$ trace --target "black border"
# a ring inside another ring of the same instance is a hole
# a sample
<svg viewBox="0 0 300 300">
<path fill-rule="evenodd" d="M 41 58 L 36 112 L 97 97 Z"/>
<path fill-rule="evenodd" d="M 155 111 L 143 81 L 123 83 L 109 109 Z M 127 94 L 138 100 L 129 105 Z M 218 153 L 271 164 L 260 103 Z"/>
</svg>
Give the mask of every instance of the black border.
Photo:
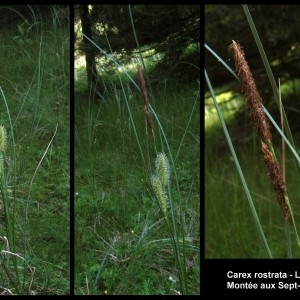
<svg viewBox="0 0 300 300">
<path fill-rule="evenodd" d="M 300 259 L 204 259 L 201 264 L 201 272 L 202 276 L 201 281 L 202 286 L 201 295 L 205 295 L 210 296 L 220 294 L 233 296 L 238 295 L 282 295 L 289 296 L 300 295 Z M 228 288 L 228 282 L 241 283 L 248 283 L 249 289 L 236 289 Z M 229 278 L 228 276 L 234 274 L 229 271 L 236 273 L 250 273 L 251 278 Z M 295 285 L 296 283 L 297 288 L 291 290 L 285 289 L 283 284 L 279 289 L 279 282 L 285 283 L 287 287 L 291 284 Z M 254 273 L 264 273 L 266 276 L 274 278 L 254 278 Z M 273 289 L 264 289 L 260 288 L 260 284 L 267 284 L 270 288 L 273 284 Z M 255 289 L 251 288 L 250 281 L 252 284 L 256 283 L 258 287 Z M 276 276 L 280 276 L 282 278 L 276 278 Z"/>
</svg>

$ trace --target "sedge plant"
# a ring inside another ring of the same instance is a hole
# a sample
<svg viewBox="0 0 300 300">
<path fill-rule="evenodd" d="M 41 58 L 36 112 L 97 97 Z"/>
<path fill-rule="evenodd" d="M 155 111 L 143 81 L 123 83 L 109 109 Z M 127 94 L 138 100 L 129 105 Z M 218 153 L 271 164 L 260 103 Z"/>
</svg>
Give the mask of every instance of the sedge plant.
<svg viewBox="0 0 300 300">
<path fill-rule="evenodd" d="M 280 109 L 287 136 L 283 133 L 263 104 L 244 54 L 241 46 L 233 40 L 229 48 L 233 55 L 235 63 L 236 72 L 233 71 L 224 60 L 207 45 L 204 46 L 228 70 L 237 80 L 241 82 L 242 90 L 244 95 L 246 108 L 250 115 L 252 123 L 260 140 L 262 155 L 267 168 L 267 174 L 271 182 L 273 188 L 276 194 L 278 203 L 287 227 L 286 233 L 287 237 L 287 252 L 289 257 L 292 257 L 289 227 L 293 228 L 298 246 L 299 244 L 299 239 L 291 201 L 288 195 L 285 178 L 275 154 L 269 122 L 270 121 L 277 131 L 280 134 L 291 151 L 298 167 L 300 161 L 293 140 L 286 116 L 282 107 L 279 103 L 279 93 L 267 58 L 258 33 L 256 29 L 247 5 L 243 5 L 244 12 L 257 45 L 268 75 L 274 94 L 276 100 Z M 211 94 L 234 161 L 250 206 L 253 218 L 265 250 L 269 258 L 273 257 L 272 251 L 270 247 L 263 228 L 261 219 L 260 219 L 242 169 L 226 125 L 213 88 L 209 79 L 209 76 L 205 70 L 205 78 Z"/>
<path fill-rule="evenodd" d="M 187 272 L 188 258 L 190 251 L 194 252 L 199 258 L 199 246 L 193 245 L 192 241 L 198 240 L 196 236 L 187 236 L 187 229 L 186 212 L 181 197 L 181 193 L 179 183 L 180 176 L 175 162 L 180 153 L 180 149 L 186 137 L 189 133 L 190 122 L 196 111 L 199 98 L 199 91 L 197 91 L 194 102 L 191 109 L 187 124 L 182 128 L 184 133 L 180 145 L 174 158 L 174 150 L 170 147 L 169 139 L 162 123 L 162 117 L 156 111 L 152 102 L 152 98 L 148 95 L 148 91 L 144 77 L 145 67 L 145 63 L 140 50 L 140 59 L 136 67 L 136 72 L 139 84 L 136 83 L 133 78 L 122 65 L 118 63 L 114 57 L 102 49 L 94 40 L 84 34 L 83 37 L 96 47 L 102 54 L 124 73 L 139 93 L 142 101 L 139 103 L 144 105 L 144 117 L 145 123 L 144 134 L 140 134 L 138 131 L 137 119 L 131 106 L 130 98 L 123 83 L 123 79 L 118 75 L 124 101 L 125 110 L 122 114 L 127 112 L 131 130 L 132 130 L 142 166 L 146 173 L 147 181 L 150 185 L 152 189 L 150 197 L 152 201 L 160 211 L 163 219 L 156 223 L 153 216 L 147 215 L 144 227 L 133 248 L 130 255 L 126 260 L 130 264 L 133 255 L 145 256 L 146 251 L 155 247 L 171 246 L 172 270 L 169 274 L 172 279 L 172 292 L 175 293 L 185 295 L 189 294 L 190 285 Z M 106 278 L 108 270 L 104 266 L 110 258 L 117 262 L 116 251 L 117 243 L 115 239 L 111 243 L 105 242 L 107 246 L 107 250 L 103 251 L 103 256 L 96 270 L 96 278 L 92 286 L 93 290 L 87 282 L 88 293 L 95 293 L 101 279 Z M 164 224 L 166 229 L 163 237 L 148 241 L 158 225 L 159 224 Z M 130 6 L 129 7 L 130 16 L 135 37 L 137 38 Z M 150 290 L 149 283 L 145 280 L 143 284 L 145 290 Z M 155 172 L 152 172 L 153 161 L 152 157 L 155 157 Z M 106 288 L 103 292 L 105 294 L 110 293 L 110 289 Z M 111 289 L 112 282 L 107 280 L 107 283 Z M 115 275 L 114 271 L 110 270 L 112 278 Z M 179 282 L 179 286 L 174 286 L 175 281 Z M 112 54 L 114 50 L 109 46 Z M 96 139 L 91 136 L 91 141 Z M 146 143 L 146 149 L 143 147 Z M 80 136 L 76 136 L 79 140 Z M 171 177 L 173 182 L 171 185 Z M 99 104 L 99 109 L 102 104 Z"/>
<path fill-rule="evenodd" d="M 68 175 L 69 161 L 69 56 L 69 32 L 66 14 L 57 6 L 40 7 L 36 6 L 26 6 L 26 16 L 11 7 L 1 7 L 2 14 L 8 9 L 20 17 L 21 22 L 11 22 L 10 26 L 1 28 L 3 39 L 1 45 L 3 55 L 1 63 L 5 68 L 5 72 L 1 74 L 0 96 L 1 100 L 1 140 L 7 140 L 6 146 L 1 151 L 1 180 L 0 184 L 1 196 L 0 202 L 1 210 L 0 237 L 1 237 L 0 277 L 1 294 L 20 295 L 55 294 L 69 293 L 69 240 L 68 236 L 69 214 L 69 180 Z"/>
<path fill-rule="evenodd" d="M 8 178 L 4 162 L 6 158 L 7 140 L 7 130 L 2 124 L 0 127 L 0 190 L 3 206 L 5 226 L 5 233 L 1 238 L 3 242 L 3 248 L 1 251 L 1 260 L 0 262 L 2 270 L 1 279 L 4 291 L 4 294 L 10 295 L 19 294 L 30 294 L 32 282 L 34 278 L 35 269 L 30 267 L 25 258 L 25 252 L 21 254 L 17 253 L 16 223 L 17 221 L 16 212 L 16 208 L 15 183 L 11 186 L 8 185 Z M 15 146 L 12 122 L 8 105 L 4 94 L 1 88 L 1 93 L 3 97 L 7 112 L 10 124 L 11 137 L 12 145 L 9 145 L 12 150 L 12 153 L 15 159 Z M 29 286 L 26 282 L 26 273 L 30 272 Z M 16 166 L 14 162 L 13 172 L 16 174 Z"/>
<path fill-rule="evenodd" d="M 164 219 L 166 223 L 172 239 L 173 250 L 174 250 L 176 264 L 178 269 L 178 273 L 181 290 L 181 294 L 188 294 L 187 285 L 187 279 L 185 265 L 186 256 L 185 251 L 185 238 L 183 230 L 182 232 L 182 240 L 183 242 L 182 247 L 183 259 L 181 259 L 181 252 L 179 249 L 179 236 L 176 229 L 176 219 L 174 213 L 172 213 L 172 227 L 168 215 L 168 207 L 170 202 L 171 208 L 173 207 L 172 202 L 171 193 L 166 191 L 170 191 L 170 167 L 168 159 L 165 153 L 161 152 L 163 153 L 158 153 L 155 162 L 155 166 L 156 174 L 151 175 L 151 183 L 157 200 Z M 142 71 L 139 65 L 137 67 L 139 81 L 140 81 L 142 97 L 144 101 L 145 120 L 146 128 L 146 133 L 150 132 L 152 137 L 154 138 L 153 127 L 152 120 L 149 107 L 150 107 L 149 98 Z M 166 141 L 167 147 L 169 148 L 167 139 Z M 165 137 L 163 129 L 162 133 Z M 185 220 L 181 219 L 181 223 Z M 167 195 L 169 195 L 169 200 Z M 183 216 L 183 213 L 180 215 Z"/>
<path fill-rule="evenodd" d="M 262 100 L 257 89 L 251 72 L 242 49 L 240 45 L 233 40 L 230 48 L 234 56 L 237 74 L 240 76 L 242 84 L 242 90 L 245 94 L 246 106 L 250 113 L 252 122 L 261 140 L 261 148 L 267 168 L 268 175 L 271 181 L 275 192 L 276 192 L 279 205 L 286 221 L 294 228 L 298 244 L 300 247 L 300 244 L 292 208 L 289 199 L 284 179 L 273 148 L 272 137 L 268 120 L 263 110 Z"/>
<path fill-rule="evenodd" d="M 185 222 L 184 217 L 184 213 L 180 198 L 180 193 L 176 168 L 167 137 L 165 133 L 159 117 L 151 105 L 146 91 L 145 84 L 140 66 L 138 64 L 137 71 L 141 86 L 140 91 L 144 102 L 145 122 L 145 136 L 148 144 L 150 139 L 153 143 L 156 154 L 157 152 L 156 165 L 156 170 L 157 174 L 149 176 L 154 192 L 168 229 L 170 235 L 170 239 L 174 255 L 174 261 L 178 274 L 177 274 L 180 287 L 179 294 L 188 294 L 188 280 L 186 272 L 187 248 L 191 248 L 185 244 L 190 243 L 191 239 L 185 236 L 185 230 L 184 226 Z M 146 161 L 145 157 L 151 158 L 150 157 L 149 147 L 146 155 L 143 153 L 142 144 L 138 135 L 134 118 L 132 114 L 127 95 L 124 92 L 124 96 L 130 119 L 131 125 L 133 129 L 136 140 L 145 168 L 150 171 L 152 167 Z M 172 169 L 177 188 L 177 195 L 179 198 L 180 220 L 176 215 L 176 209 L 172 200 L 171 191 L 167 174 L 169 174 Z M 154 118 L 159 129 L 159 139 L 166 148 L 171 160 L 171 167 L 164 151 L 160 152 L 156 150 L 158 147 L 155 143 L 156 140 L 153 128 L 154 124 L 153 119 Z M 83 37 L 86 38 L 92 43 L 109 59 L 115 62 L 113 58 L 112 58 L 93 41 L 89 37 L 85 36 Z M 192 112 L 193 113 L 196 107 L 198 98 L 196 96 Z M 171 214 L 171 218 L 168 218 L 169 210 Z M 178 224 L 182 225 L 178 230 Z M 166 177 L 163 180 L 164 172 Z M 184 130 L 188 132 L 188 127 Z M 99 274 L 98 278 L 102 275 L 97 272 Z M 117 64 L 119 68 L 121 66 Z"/>
<path fill-rule="evenodd" d="M 18 259 L 19 255 L 16 254 L 16 236 L 15 225 L 16 217 L 15 212 L 16 198 L 14 197 L 12 199 L 9 196 L 8 180 L 6 174 L 6 170 L 4 162 L 6 158 L 7 140 L 7 130 L 2 124 L 0 127 L 0 189 L 3 208 L 4 213 L 5 229 L 5 235 L 1 236 L 3 243 L 4 248 L 1 252 L 1 267 L 5 274 L 8 284 L 7 290 L 9 295 L 14 293 L 8 288 L 11 287 L 18 293 L 22 292 L 21 275 L 19 268 L 19 263 Z M 5 103 L 10 122 L 10 127 L 12 134 L 12 139 L 13 143 L 12 147 L 14 155 L 15 155 L 14 137 L 12 129 L 12 124 L 10 116 L 10 112 L 7 104 L 5 96 L 1 88 L 1 93 Z M 3 285 L 6 281 L 2 277 Z"/>
</svg>

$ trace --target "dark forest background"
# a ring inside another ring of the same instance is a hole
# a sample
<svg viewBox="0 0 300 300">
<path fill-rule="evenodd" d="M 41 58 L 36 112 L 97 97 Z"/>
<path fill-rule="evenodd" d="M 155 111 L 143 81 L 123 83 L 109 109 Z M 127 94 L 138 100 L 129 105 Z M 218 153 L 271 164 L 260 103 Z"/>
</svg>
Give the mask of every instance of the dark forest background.
<svg viewBox="0 0 300 300">
<path fill-rule="evenodd" d="M 139 54 L 138 47 L 146 59 L 150 49 L 154 50 L 150 56 L 160 55 L 151 76 L 154 82 L 158 82 L 167 75 L 185 81 L 195 80 L 199 75 L 195 66 L 199 65 L 200 58 L 199 53 L 200 12 L 200 7 L 196 5 L 133 5 L 130 7 L 134 25 L 131 21 L 128 6 L 124 5 L 75 5 L 75 23 L 80 21 L 82 25 L 82 33 L 94 40 L 97 45 L 101 45 L 102 49 L 108 53 L 118 53 L 118 63 L 128 63 L 131 59 Z M 75 29 L 75 56 L 84 54 L 86 58 L 89 86 L 95 85 L 95 81 L 99 79 L 95 61 L 100 56 L 104 55 L 86 39 L 82 39 L 82 34 Z M 113 68 L 113 64 L 107 60 L 107 64 L 103 64 L 99 66 L 102 70 Z M 136 37 L 133 31 L 133 25 L 136 31 Z M 183 63 L 189 60 L 189 66 Z"/>
<path fill-rule="evenodd" d="M 248 5 L 249 9 L 261 40 L 272 68 L 273 74 L 276 79 L 280 77 L 282 82 L 289 80 L 297 80 L 300 76 L 300 18 L 299 20 L 300 7 L 296 5 Z M 205 43 L 224 59 L 234 70 L 234 62 L 232 56 L 228 51 L 228 47 L 233 40 L 238 41 L 243 47 L 250 67 L 252 71 L 258 87 L 261 92 L 266 95 L 270 95 L 271 90 L 263 63 L 247 20 L 243 10 L 242 5 L 206 5 L 205 10 Z M 206 51 L 205 54 L 205 67 L 210 75 L 212 81 L 215 86 L 221 86 L 236 81 L 212 55 Z M 270 97 L 266 97 L 266 102 Z"/>
</svg>

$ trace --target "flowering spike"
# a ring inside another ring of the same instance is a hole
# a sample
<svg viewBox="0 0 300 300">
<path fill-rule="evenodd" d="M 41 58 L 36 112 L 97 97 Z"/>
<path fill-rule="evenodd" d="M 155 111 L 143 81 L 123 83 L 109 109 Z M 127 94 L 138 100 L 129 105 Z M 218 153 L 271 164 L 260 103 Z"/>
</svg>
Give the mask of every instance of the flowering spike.
<svg viewBox="0 0 300 300">
<path fill-rule="evenodd" d="M 7 140 L 7 136 L 5 127 L 2 124 L 0 127 L 0 153 L 1 153 L 5 152 Z"/>
<path fill-rule="evenodd" d="M 167 196 L 163 186 L 162 187 L 162 183 L 157 175 L 152 175 L 151 178 L 151 183 L 155 194 L 159 203 L 159 205 L 165 218 L 167 218 Z"/>
<path fill-rule="evenodd" d="M 168 160 L 167 156 L 163 153 L 158 153 L 155 163 L 156 167 L 156 171 L 161 182 L 163 187 L 166 187 L 169 182 L 170 178 L 170 169 Z"/>
</svg>

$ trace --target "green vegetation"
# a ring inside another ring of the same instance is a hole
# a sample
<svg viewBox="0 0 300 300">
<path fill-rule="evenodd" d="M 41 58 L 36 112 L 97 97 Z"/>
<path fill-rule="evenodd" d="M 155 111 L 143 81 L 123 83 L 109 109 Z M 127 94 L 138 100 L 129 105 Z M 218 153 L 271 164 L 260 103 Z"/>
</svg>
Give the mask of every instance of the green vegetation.
<svg viewBox="0 0 300 300">
<path fill-rule="evenodd" d="M 182 262 L 183 251 L 185 250 L 184 268 L 187 285 L 186 291 L 190 294 L 199 294 L 200 277 L 199 272 L 200 259 L 199 250 L 199 152 L 199 87 L 196 81 L 189 85 L 168 78 L 168 82 L 163 81 L 154 90 L 150 100 L 154 137 L 146 133 L 146 127 L 143 101 L 139 92 L 123 73 L 117 82 L 102 73 L 101 78 L 105 84 L 105 89 L 98 101 L 94 101 L 81 89 L 75 93 L 75 271 L 75 294 L 175 294 L 181 290 L 176 254 Z M 151 175 L 155 174 L 155 162 L 157 152 L 164 152 L 170 163 L 170 181 L 168 199 L 172 199 L 173 207 L 168 207 L 168 213 L 173 222 L 172 213 L 176 221 L 174 225 L 177 232 L 176 239 L 179 251 L 175 254 L 173 241 L 151 185 Z M 77 80 L 74 87 L 83 87 L 82 82 Z M 183 248 L 183 236 L 186 240 Z"/>
<path fill-rule="evenodd" d="M 195 32 L 183 34 L 180 30 L 186 27 L 188 19 L 192 23 L 190 28 L 197 28 L 199 14 L 191 7 L 180 10 L 175 6 L 91 6 L 79 5 L 75 11 L 76 42 L 75 47 L 75 255 L 75 294 L 86 295 L 150 295 L 199 294 L 200 283 L 199 210 L 199 85 L 198 78 L 199 68 L 197 62 L 192 60 L 190 54 L 198 53 L 193 38 Z M 169 26 L 168 19 L 163 17 L 168 13 L 179 22 L 186 20 L 185 26 Z M 144 34 L 155 19 L 160 30 L 154 29 L 150 39 L 144 39 Z M 166 59 L 167 53 L 173 53 L 178 59 Z M 164 45 L 164 50 L 158 50 L 157 45 Z M 176 40 L 176 44 L 171 47 L 169 43 Z M 159 10 L 159 14 L 152 14 Z M 99 17 L 103 23 L 99 24 Z"/>
<path fill-rule="evenodd" d="M 291 226 L 286 222 L 278 203 L 276 194 L 273 189 L 268 176 L 259 138 L 251 126 L 249 112 L 241 109 L 244 105 L 244 100 L 237 96 L 235 92 L 227 93 L 228 98 L 216 97 L 218 90 L 211 86 L 209 72 L 205 73 L 207 85 L 214 100 L 214 107 L 219 111 L 218 116 L 219 120 L 217 124 L 215 111 L 206 103 L 206 123 L 205 140 L 206 144 L 205 167 L 205 193 L 206 197 L 205 218 L 205 257 L 210 258 L 287 258 L 299 257 L 300 250 L 296 234 L 299 223 L 299 203 L 296 198 L 299 193 L 299 149 L 294 145 L 299 145 L 299 138 L 294 134 L 299 127 L 292 117 L 296 114 L 298 119 L 299 111 L 295 105 L 294 98 L 299 91 L 299 82 L 295 80 L 287 80 L 282 84 L 280 92 L 277 86 L 259 35 L 256 31 L 252 18 L 246 5 L 242 6 L 249 25 L 249 31 L 253 35 L 262 60 L 266 68 L 265 73 L 271 84 L 273 96 L 268 99 L 267 106 L 270 115 L 269 119 L 280 125 L 280 115 L 278 107 L 280 93 L 285 112 L 290 112 L 284 116 L 285 131 L 289 141 L 292 145 L 292 150 L 285 143 L 285 151 L 281 150 L 281 142 L 280 129 L 275 129 L 271 122 L 272 142 L 278 160 L 286 183 L 287 190 L 295 219 L 295 227 Z M 221 62 L 226 69 L 232 71 L 226 62 L 221 58 L 214 58 L 217 65 Z M 255 71 L 256 65 L 250 65 L 251 70 Z M 245 93 L 251 91 L 243 85 Z M 230 101 L 231 96 L 236 96 L 234 100 Z M 244 49 L 247 59 L 247 48 Z M 226 123 L 218 124 L 223 121 L 223 117 Z M 208 50 L 213 55 L 213 51 Z"/>
<path fill-rule="evenodd" d="M 70 88 L 69 83 L 69 24 L 68 15 L 60 7 L 50 6 L 45 11 L 28 7 L 30 11 L 28 17 L 17 13 L 17 7 L 14 13 L 18 16 L 17 20 L 7 26 L 1 28 L 1 54 L 0 61 L 2 68 L 0 79 L 1 124 L 7 132 L 6 150 L 3 154 L 3 170 L 1 174 L 0 223 L 0 294 L 5 295 L 15 294 L 22 295 L 53 295 L 70 294 L 70 236 L 70 221 L 69 168 L 70 164 L 69 149 L 70 132 L 69 107 Z M 4 16 L 9 8 L 1 7 L 0 13 Z"/>
<path fill-rule="evenodd" d="M 205 193 L 206 197 L 205 216 L 205 257 L 212 258 L 265 258 L 267 255 L 257 231 L 242 184 L 227 143 L 220 125 L 205 131 L 206 154 L 205 159 Z M 266 174 L 266 168 L 261 150 L 260 144 L 251 126 L 249 117 L 242 114 L 226 122 L 234 146 L 256 208 L 274 258 L 287 257 L 287 242 L 285 222 L 269 179 Z M 287 150 L 286 165 L 286 176 L 287 186 L 296 220 L 299 216 L 299 204 L 296 198 L 300 191 L 295 164 L 291 154 Z M 291 238 L 294 257 L 299 257 L 300 253 L 293 232 Z M 280 152 L 281 146 L 278 136 L 274 145 L 277 158 L 281 158 Z"/>
<path fill-rule="evenodd" d="M 192 7 L 131 5 L 127 6 L 95 5 L 77 5 L 75 11 L 75 175 L 75 294 L 86 295 L 90 294 L 137 295 L 199 294 L 200 281 L 199 212 L 199 106 L 198 58 L 194 61 L 192 57 L 199 58 L 194 37 L 198 37 L 199 13 Z M 148 35 L 150 23 L 154 34 Z M 188 26 L 192 31 L 186 32 Z M 186 22 L 181 27 L 180 22 Z"/>
</svg>

